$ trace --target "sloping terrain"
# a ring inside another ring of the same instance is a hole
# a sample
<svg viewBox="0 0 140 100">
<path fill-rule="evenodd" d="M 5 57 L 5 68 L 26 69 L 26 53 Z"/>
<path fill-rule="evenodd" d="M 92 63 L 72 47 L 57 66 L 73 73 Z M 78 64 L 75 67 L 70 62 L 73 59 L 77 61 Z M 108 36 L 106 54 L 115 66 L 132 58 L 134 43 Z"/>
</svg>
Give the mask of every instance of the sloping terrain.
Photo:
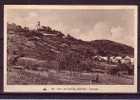
<svg viewBox="0 0 140 100">
<path fill-rule="evenodd" d="M 91 42 L 79 40 L 69 35 L 66 36 L 62 33 L 58 31 L 54 30 L 53 30 L 49 27 L 45 27 L 44 25 L 44 29 L 40 30 L 26 30 L 26 28 L 21 28 L 23 27 L 13 24 L 8 24 L 8 47 L 11 53 L 13 49 L 16 53 L 16 49 L 19 54 L 22 50 L 22 54 L 23 52 L 25 56 L 33 56 L 38 57 L 41 59 L 54 59 L 56 58 L 56 54 L 63 54 L 67 53 L 78 54 L 86 58 L 89 57 L 96 55 L 101 55 L 120 56 L 118 55 L 123 56 L 121 55 L 128 56 L 133 56 L 134 50 L 132 47 L 122 44 L 118 43 L 108 40 L 101 40 L 89 41 Z"/>
<path fill-rule="evenodd" d="M 96 40 L 91 42 L 92 46 L 96 48 L 97 50 L 98 48 L 98 51 L 99 55 L 108 56 L 132 56 L 133 58 L 134 54 L 134 48 L 131 47 L 120 43 L 115 42 L 108 40 Z"/>
<path fill-rule="evenodd" d="M 107 67 L 112 66 L 112 65 L 101 63 L 97 64 L 97 62 L 93 60 L 93 56 L 99 55 L 106 56 L 131 56 L 133 57 L 134 50 L 132 47 L 122 44 L 107 40 L 103 40 L 87 41 L 79 40 L 75 38 L 70 35 L 65 35 L 61 32 L 53 29 L 47 26 L 43 26 L 42 29 L 34 30 L 30 30 L 29 28 L 25 27 L 24 28 L 18 25 L 14 24 L 8 24 L 7 32 L 8 50 L 7 49 L 8 57 L 8 62 L 9 80 L 14 79 L 11 81 L 15 80 L 14 78 L 19 72 L 17 73 L 12 70 L 11 69 L 12 66 L 22 66 L 26 69 L 39 71 L 38 70 L 48 71 L 53 70 L 57 71 L 57 75 L 61 71 L 68 71 L 72 72 L 72 71 L 84 73 L 85 72 L 92 73 L 97 71 L 98 69 L 98 72 L 102 73 L 106 72 L 105 67 Z M 28 75 L 32 77 L 32 74 Z M 58 79 L 55 76 L 54 79 Z M 134 82 L 130 82 L 131 85 Z M 122 82 L 123 84 L 127 82 Z M 24 74 L 24 71 L 21 72 Z M 37 79 L 35 78 L 35 80 L 39 80 Z M 43 78 L 40 79 L 44 79 L 44 76 Z M 56 80 L 59 81 L 58 84 L 60 80 Z M 39 63 L 42 62 L 44 63 Z M 22 77 L 25 75 L 21 76 Z M 12 77 L 11 79 L 9 78 Z"/>
</svg>

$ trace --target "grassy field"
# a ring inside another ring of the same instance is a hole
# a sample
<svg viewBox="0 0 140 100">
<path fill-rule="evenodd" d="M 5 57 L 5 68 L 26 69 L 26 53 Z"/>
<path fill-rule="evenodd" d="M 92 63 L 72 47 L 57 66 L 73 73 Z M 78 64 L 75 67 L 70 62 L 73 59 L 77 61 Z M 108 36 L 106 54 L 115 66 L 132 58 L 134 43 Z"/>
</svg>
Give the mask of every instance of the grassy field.
<svg viewBox="0 0 140 100">
<path fill-rule="evenodd" d="M 89 85 L 88 84 L 105 85 L 128 85 L 133 84 L 133 76 L 124 76 L 112 75 L 105 73 L 99 73 L 93 72 L 95 73 L 91 73 L 81 72 L 83 73 L 75 72 L 71 73 L 68 71 L 64 71 L 58 72 L 54 70 L 44 71 L 39 71 L 24 69 L 19 69 L 11 68 L 8 72 L 7 79 L 8 77 L 8 84 L 14 84 L 23 85 L 27 84 L 32 85 L 36 84 L 41 85 L 49 84 L 52 85 L 62 85 L 75 84 L 79 85 L 78 84 L 84 85 L 85 84 Z M 95 79 L 97 77 L 97 73 L 99 78 L 97 82 Z"/>
</svg>

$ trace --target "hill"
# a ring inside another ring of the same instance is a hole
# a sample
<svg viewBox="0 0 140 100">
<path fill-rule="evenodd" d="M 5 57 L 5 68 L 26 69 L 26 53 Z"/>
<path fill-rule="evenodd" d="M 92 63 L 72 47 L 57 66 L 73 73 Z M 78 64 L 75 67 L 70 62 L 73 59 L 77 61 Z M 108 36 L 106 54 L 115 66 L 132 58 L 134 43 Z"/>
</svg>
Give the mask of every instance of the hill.
<svg viewBox="0 0 140 100">
<path fill-rule="evenodd" d="M 48 26 L 43 26 L 41 29 L 37 30 L 30 30 L 29 28 L 14 24 L 9 24 L 7 25 L 8 37 L 8 56 L 9 58 L 13 56 L 14 55 L 22 56 L 30 58 L 34 58 L 39 60 L 43 60 L 47 61 L 48 66 L 46 67 L 53 68 L 57 68 L 59 65 L 59 69 L 63 69 L 70 70 L 73 68 L 72 70 L 88 70 L 95 65 L 95 63 L 92 58 L 92 57 L 96 55 L 111 56 L 134 56 L 133 54 L 134 50 L 133 48 L 124 44 L 117 43 L 109 40 L 103 40 L 87 41 L 79 40 L 75 38 L 70 35 L 65 35 L 61 32 L 53 29 Z M 10 59 L 9 62 L 10 64 Z"/>
<path fill-rule="evenodd" d="M 108 40 L 94 40 L 96 41 L 92 41 L 91 44 L 91 45 L 97 49 L 98 50 L 98 54 L 100 55 L 107 56 L 132 56 L 133 58 L 134 54 L 134 48 L 131 47 L 127 45 L 123 44 Z"/>
</svg>

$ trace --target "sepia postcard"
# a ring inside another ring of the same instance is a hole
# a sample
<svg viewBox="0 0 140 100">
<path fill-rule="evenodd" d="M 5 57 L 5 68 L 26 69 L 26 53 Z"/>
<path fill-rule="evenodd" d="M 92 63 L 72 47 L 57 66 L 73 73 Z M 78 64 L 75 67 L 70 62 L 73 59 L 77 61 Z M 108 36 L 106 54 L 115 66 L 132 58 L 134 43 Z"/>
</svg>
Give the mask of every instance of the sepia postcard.
<svg viewBox="0 0 140 100">
<path fill-rule="evenodd" d="M 137 33 L 137 6 L 133 5 L 130 6 L 106 5 L 42 5 L 5 5 L 4 8 L 4 92 L 26 93 L 51 93 L 118 93 L 137 93 Z"/>
</svg>

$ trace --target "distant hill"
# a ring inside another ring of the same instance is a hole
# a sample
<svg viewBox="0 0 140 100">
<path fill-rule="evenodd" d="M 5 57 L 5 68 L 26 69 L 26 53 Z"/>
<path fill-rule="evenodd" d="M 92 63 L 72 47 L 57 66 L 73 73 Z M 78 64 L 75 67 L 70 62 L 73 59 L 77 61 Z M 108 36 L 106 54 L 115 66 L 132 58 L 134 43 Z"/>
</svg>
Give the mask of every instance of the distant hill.
<svg viewBox="0 0 140 100">
<path fill-rule="evenodd" d="M 110 56 L 108 55 L 113 56 L 132 56 L 133 58 L 134 54 L 134 48 L 131 47 L 127 45 L 123 44 L 108 40 L 94 40 L 96 41 L 92 41 L 91 44 L 91 45 L 97 49 L 98 50 L 98 54 L 101 55 L 108 56 L 106 55 Z"/>
</svg>

